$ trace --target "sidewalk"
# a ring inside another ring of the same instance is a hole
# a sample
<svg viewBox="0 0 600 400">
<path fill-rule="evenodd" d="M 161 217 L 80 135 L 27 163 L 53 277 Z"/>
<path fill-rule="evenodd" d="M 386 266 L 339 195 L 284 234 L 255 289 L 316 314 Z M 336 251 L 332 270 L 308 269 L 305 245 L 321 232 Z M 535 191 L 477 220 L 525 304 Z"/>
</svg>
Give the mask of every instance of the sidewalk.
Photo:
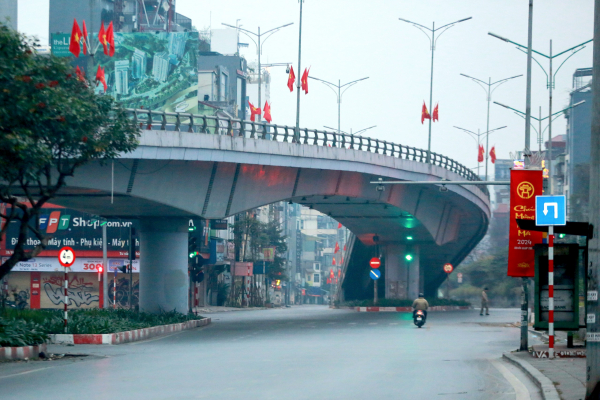
<svg viewBox="0 0 600 400">
<path fill-rule="evenodd" d="M 541 389 L 545 399 L 556 399 L 556 397 L 549 388 L 544 386 L 554 386 L 561 400 L 584 400 L 586 388 L 585 386 L 586 378 L 585 374 L 586 362 L 586 358 L 558 358 L 554 359 L 540 358 L 534 358 L 530 353 L 524 352 L 514 352 L 503 355 L 512 362 L 517 362 L 519 367 L 525 371 Z M 527 369 L 528 366 L 532 367 L 538 375 L 530 373 Z"/>
</svg>

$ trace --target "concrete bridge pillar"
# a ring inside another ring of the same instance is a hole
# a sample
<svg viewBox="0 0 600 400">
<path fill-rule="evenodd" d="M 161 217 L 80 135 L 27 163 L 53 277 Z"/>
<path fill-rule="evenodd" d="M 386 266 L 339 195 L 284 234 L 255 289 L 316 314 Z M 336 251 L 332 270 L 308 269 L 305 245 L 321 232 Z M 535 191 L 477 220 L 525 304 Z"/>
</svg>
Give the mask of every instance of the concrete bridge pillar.
<svg viewBox="0 0 600 400">
<path fill-rule="evenodd" d="M 387 244 L 385 251 L 385 298 L 392 299 L 415 299 L 422 290 L 422 272 L 420 267 L 419 246 L 409 246 L 402 244 Z M 408 253 L 413 257 L 410 261 L 405 258 Z"/>
<path fill-rule="evenodd" d="M 141 266 L 139 295 L 140 311 L 157 313 L 161 310 L 168 311 L 175 310 L 182 313 L 188 313 L 188 219 L 182 218 L 141 218 L 140 223 L 140 262 Z"/>
</svg>

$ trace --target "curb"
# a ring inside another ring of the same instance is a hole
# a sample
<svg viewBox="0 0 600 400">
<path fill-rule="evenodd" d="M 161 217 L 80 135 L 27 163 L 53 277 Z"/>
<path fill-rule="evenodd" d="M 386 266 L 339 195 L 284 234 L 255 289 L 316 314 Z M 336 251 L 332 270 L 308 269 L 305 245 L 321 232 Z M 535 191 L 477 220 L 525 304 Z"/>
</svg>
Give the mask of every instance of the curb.
<svg viewBox="0 0 600 400">
<path fill-rule="evenodd" d="M 548 400 L 559 400 L 561 399 L 556 388 L 550 380 L 538 370 L 526 361 L 518 359 L 509 353 L 504 353 L 503 357 L 511 363 L 521 369 L 540 389 L 543 399 Z"/>
<path fill-rule="evenodd" d="M 0 360 L 22 360 L 27 359 L 38 358 L 39 352 L 46 352 L 46 343 L 35 346 L 11 347 L 0 347 Z"/>
<path fill-rule="evenodd" d="M 211 318 L 205 318 L 198 320 L 193 320 L 182 323 L 158 326 L 129 331 L 107 334 L 56 334 L 50 335 L 50 339 L 49 343 L 58 344 L 82 344 L 105 345 L 113 345 L 144 340 L 153 337 L 195 328 L 207 325 L 211 323 Z"/>
<path fill-rule="evenodd" d="M 355 307 L 355 310 L 359 312 L 412 312 L 414 308 L 410 307 Z M 472 308 L 469 306 L 433 306 L 428 309 L 428 311 L 445 311 L 468 310 Z"/>
</svg>

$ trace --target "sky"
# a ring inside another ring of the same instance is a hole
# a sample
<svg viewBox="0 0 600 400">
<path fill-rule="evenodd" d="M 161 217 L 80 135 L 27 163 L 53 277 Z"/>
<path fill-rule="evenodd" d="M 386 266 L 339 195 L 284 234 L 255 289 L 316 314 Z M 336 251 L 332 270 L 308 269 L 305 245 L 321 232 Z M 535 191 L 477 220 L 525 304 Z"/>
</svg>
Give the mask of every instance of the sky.
<svg viewBox="0 0 600 400">
<path fill-rule="evenodd" d="M 421 148 L 427 148 L 428 124 L 421 124 L 421 108 L 424 100 L 429 105 L 431 54 L 429 39 L 412 25 L 398 20 L 402 18 L 430 27 L 434 21 L 437 27 L 469 16 L 473 19 L 456 25 L 439 37 L 434 55 L 433 104 L 439 103 L 439 121 L 432 126 L 432 151 L 446 155 L 471 168 L 477 168 L 477 143 L 454 125 L 473 131 L 486 132 L 487 104 L 485 91 L 472 81 L 459 75 L 463 73 L 487 81 L 490 76 L 494 81 L 520 74 L 524 76 L 505 83 L 493 93 L 492 100 L 525 112 L 526 82 L 526 56 L 510 44 L 489 36 L 490 31 L 523 45 L 527 45 L 528 0 L 522 0 L 369 0 L 305 0 L 303 5 L 301 70 L 310 66 L 310 75 L 328 81 L 344 83 L 365 77 L 370 78 L 350 88 L 341 99 L 341 130 L 350 132 L 377 125 L 363 135 Z M 298 75 L 299 0 L 177 0 L 177 11 L 190 18 L 197 29 L 224 28 L 221 23 L 235 25 L 238 18 L 243 28 L 256 31 L 259 26 L 264 31 L 291 22 L 295 23 L 273 35 L 263 46 L 263 63 L 292 63 Z M 552 39 L 554 55 L 593 37 L 593 0 L 535 0 L 533 15 L 533 48 L 548 55 Z M 320 82 L 310 80 L 308 94 L 301 94 L 300 126 L 312 129 L 337 126 L 337 96 Z M 524 147 L 524 120 L 510 111 L 492 103 L 490 110 L 490 129 L 508 126 L 489 135 L 490 147 L 495 145 L 497 158 L 505 158 Z M 285 68 L 272 69 L 271 95 L 273 124 L 296 125 L 296 92 L 289 93 Z M 553 111 L 559 111 L 568 104 L 574 69 L 592 67 L 592 44 L 566 61 L 556 76 Z M 20 0 L 19 30 L 48 42 L 48 0 Z M 534 63 L 532 69 L 532 112 L 536 117 L 540 106 L 544 117 L 548 112 L 548 95 L 545 73 Z M 565 134 L 566 120 L 562 116 L 553 123 L 553 136 Z M 248 40 L 250 46 L 241 52 L 250 62 L 256 61 L 256 47 Z M 532 130 L 531 148 L 537 149 L 536 133 Z M 538 57 L 539 62 L 547 69 L 549 61 Z M 565 56 L 555 59 L 554 69 L 564 60 Z M 493 176 L 493 167 L 490 163 L 489 175 Z"/>
</svg>

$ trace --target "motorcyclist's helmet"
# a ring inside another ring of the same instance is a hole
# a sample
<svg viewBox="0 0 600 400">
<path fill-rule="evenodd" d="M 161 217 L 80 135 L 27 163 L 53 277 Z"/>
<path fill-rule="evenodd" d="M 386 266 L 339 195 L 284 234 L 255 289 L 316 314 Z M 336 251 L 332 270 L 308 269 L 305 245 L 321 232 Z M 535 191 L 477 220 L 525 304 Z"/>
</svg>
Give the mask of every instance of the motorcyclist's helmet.
<svg viewBox="0 0 600 400">
<path fill-rule="evenodd" d="M 423 293 L 419 293 L 419 297 L 422 298 L 424 297 L 424 294 Z"/>
</svg>

